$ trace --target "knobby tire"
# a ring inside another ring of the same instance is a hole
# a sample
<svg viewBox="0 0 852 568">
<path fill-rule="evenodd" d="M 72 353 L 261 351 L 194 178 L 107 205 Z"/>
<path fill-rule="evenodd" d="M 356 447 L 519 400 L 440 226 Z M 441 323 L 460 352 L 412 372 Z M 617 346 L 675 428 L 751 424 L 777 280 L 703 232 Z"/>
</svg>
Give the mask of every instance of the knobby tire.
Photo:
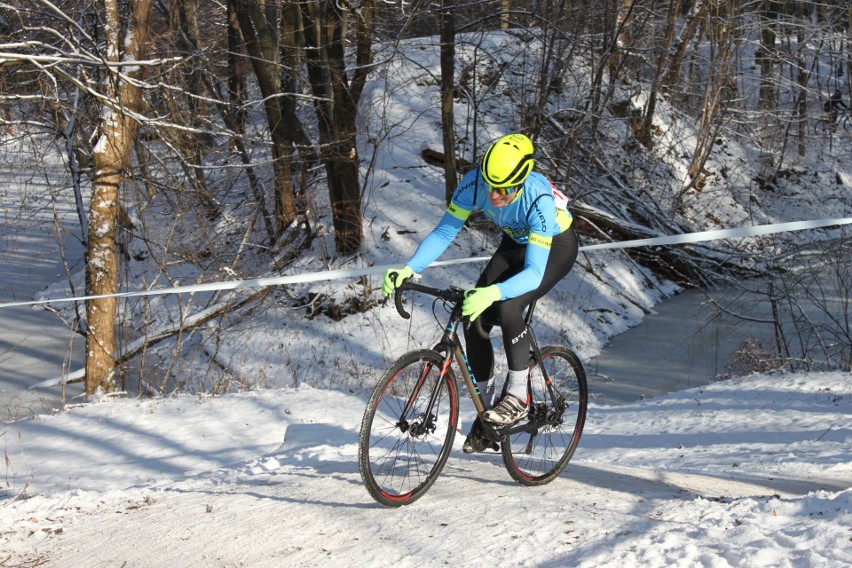
<svg viewBox="0 0 852 568">
<path fill-rule="evenodd" d="M 359 439 L 359 466 L 362 480 L 370 495 L 384 506 L 395 507 L 410 504 L 420 497 L 431 487 L 445 464 L 452 447 L 459 415 L 459 396 L 456 380 L 451 368 L 447 367 L 445 376 L 439 380 L 440 373 L 445 362 L 441 354 L 433 350 L 422 349 L 407 353 L 396 360 L 378 382 L 367 405 L 362 421 Z M 436 387 L 439 391 L 435 406 L 427 417 L 425 410 Z M 414 393 L 413 403 L 406 412 L 405 408 Z"/>
<path fill-rule="evenodd" d="M 542 361 L 531 361 L 530 376 L 531 404 L 529 418 L 521 422 L 518 426 L 527 424 L 538 416 L 545 416 L 548 412 L 553 413 L 547 423 L 533 432 L 512 432 L 512 428 L 502 443 L 502 454 L 504 463 L 511 477 L 522 485 L 532 486 L 546 484 L 558 477 L 571 459 L 579 443 L 585 421 L 588 401 L 588 393 L 585 372 L 577 356 L 567 348 L 559 346 L 549 346 L 541 349 Z M 541 368 L 543 364 L 557 397 L 564 397 L 564 405 L 555 402 L 545 384 Z"/>
</svg>

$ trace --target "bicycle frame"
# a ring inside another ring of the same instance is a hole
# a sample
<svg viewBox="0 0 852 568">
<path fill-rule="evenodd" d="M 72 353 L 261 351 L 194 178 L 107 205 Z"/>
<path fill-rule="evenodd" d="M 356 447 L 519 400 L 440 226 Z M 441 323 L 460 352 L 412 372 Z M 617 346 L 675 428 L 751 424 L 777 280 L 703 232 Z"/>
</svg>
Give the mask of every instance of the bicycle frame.
<svg viewBox="0 0 852 568">
<path fill-rule="evenodd" d="M 358 461 L 362 480 L 370 495 L 383 506 L 396 507 L 412 503 L 428 491 L 443 468 L 452 450 L 459 418 L 459 395 L 461 390 L 453 363 L 457 364 L 478 416 L 475 452 L 491 448 L 498 450 L 511 477 L 523 486 L 536 486 L 550 483 L 561 474 L 577 447 L 585 420 L 588 392 L 582 365 L 572 350 L 560 345 L 539 346 L 531 327 L 535 301 L 528 308 L 523 321 L 530 338 L 529 369 L 527 386 L 529 403 L 527 418 L 511 426 L 497 426 L 484 420 L 485 410 L 483 395 L 458 332 L 460 324 L 467 326 L 463 331 L 486 336 L 479 317 L 470 324 L 461 314 L 466 292 L 457 288 L 439 289 L 406 282 L 396 289 L 394 300 L 398 312 L 405 320 L 411 317 L 403 308 L 401 292 L 408 289 L 425 293 L 443 301 L 449 312 L 447 320 L 442 314 L 438 319 L 445 324 L 440 339 L 433 348 L 416 348 L 397 358 L 383 374 L 374 388 L 366 407 L 359 437 Z"/>
<path fill-rule="evenodd" d="M 481 417 L 486 410 L 478 384 L 458 335 L 458 327 L 463 319 L 462 313 L 463 291 L 454 289 L 446 291 L 406 281 L 396 290 L 395 299 L 397 309 L 404 318 L 409 319 L 410 315 L 401 307 L 401 293 L 406 289 L 418 291 L 455 303 L 441 338 L 432 350 L 445 354 L 437 381 L 439 385 L 454 362 L 457 362 L 464 382 L 471 396 L 486 437 L 493 442 L 499 442 L 504 436 L 520 432 L 534 431 L 550 422 L 553 418 L 546 413 L 531 416 L 529 422 L 506 429 L 497 429 Z M 541 361 L 541 354 L 531 324 L 536 301 L 532 301 L 525 315 L 525 326 L 530 338 L 530 348 L 533 361 Z M 426 368 L 405 406 L 404 417 L 418 396 L 428 373 Z M 432 416 L 432 410 L 439 396 L 440 388 L 435 388 L 432 392 L 425 413 L 426 417 Z M 563 398 L 554 396 L 550 379 L 545 368 L 541 366 L 544 381 L 551 395 L 561 405 L 565 403 Z"/>
</svg>

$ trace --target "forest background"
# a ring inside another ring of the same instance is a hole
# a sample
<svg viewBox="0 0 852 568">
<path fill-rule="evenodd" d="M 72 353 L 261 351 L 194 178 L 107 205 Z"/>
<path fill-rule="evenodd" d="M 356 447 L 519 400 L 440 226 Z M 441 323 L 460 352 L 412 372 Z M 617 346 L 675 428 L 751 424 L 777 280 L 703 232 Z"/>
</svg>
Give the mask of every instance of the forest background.
<svg viewBox="0 0 852 568">
<path fill-rule="evenodd" d="M 66 278 L 44 296 L 88 295 L 95 299 L 50 307 L 86 343 L 85 369 L 78 373 L 88 395 L 118 391 L 160 395 L 178 390 L 230 392 L 288 375 L 294 383 L 327 381 L 327 369 L 307 369 L 278 351 L 262 364 L 240 365 L 241 331 L 266 324 L 272 312 L 343 321 L 380 306 L 379 280 L 369 276 L 318 286 L 284 286 L 204 294 L 116 298 L 116 292 L 405 261 L 400 240 L 429 229 L 434 221 L 400 215 L 416 184 L 442 186 L 444 200 L 494 137 L 512 131 L 525 131 L 536 143 L 538 168 L 569 194 L 584 244 L 775 221 L 770 203 L 825 205 L 825 217 L 849 215 L 848 177 L 841 167 L 825 178 L 810 166 L 848 147 L 852 8 L 845 2 L 702 1 L 488 2 L 153 1 L 0 2 L 0 123 L 4 130 L 4 161 L 52 180 L 58 163 L 71 181 L 52 188 L 56 195 L 73 192 L 84 262 L 66 258 Z M 776 368 L 849 369 L 852 353 L 849 313 L 849 244 L 842 234 L 827 232 L 814 240 L 759 240 L 733 246 L 636 249 L 620 253 L 619 261 L 635 268 L 636 279 L 662 293 L 729 282 L 762 281 L 772 307 L 796 313 L 804 296 L 823 308 L 826 322 L 798 317 L 794 335 L 779 330 L 774 341 L 743 355 L 744 371 Z M 421 142 L 418 155 L 405 156 L 411 177 L 387 177 L 386 152 L 401 140 Z M 474 217 L 467 230 L 475 246 L 485 252 L 496 235 Z M 588 280 L 608 280 L 607 257 L 580 266 Z M 350 378 L 365 372 L 351 353 L 331 365 Z M 829 279 L 847 301 L 831 304 L 820 283 Z M 375 336 L 397 332 L 382 317 L 374 316 Z M 827 195 L 804 195 L 806 183 L 826 187 Z M 302 349 L 327 348 L 312 341 Z M 411 81 L 395 84 L 394 73 Z"/>
</svg>

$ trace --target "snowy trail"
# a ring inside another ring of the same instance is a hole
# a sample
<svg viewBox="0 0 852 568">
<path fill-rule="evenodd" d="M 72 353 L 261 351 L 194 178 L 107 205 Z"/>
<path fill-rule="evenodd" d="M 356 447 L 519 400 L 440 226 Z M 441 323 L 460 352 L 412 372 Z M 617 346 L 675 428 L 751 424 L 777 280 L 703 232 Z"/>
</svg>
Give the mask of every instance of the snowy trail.
<svg viewBox="0 0 852 568">
<path fill-rule="evenodd" d="M 512 482 L 498 454 L 463 455 L 461 434 L 440 478 L 425 496 L 410 506 L 390 510 L 374 503 L 361 483 L 357 462 L 357 432 L 364 406 L 363 395 L 309 388 L 256 391 L 237 395 L 147 401 L 129 400 L 82 406 L 61 414 L 6 424 L 0 432 L 6 463 L 6 501 L 0 501 L 0 566 L 48 566 L 52 568 L 147 568 L 327 566 L 477 566 L 487 562 L 494 566 L 663 567 L 751 567 L 848 566 L 852 553 L 852 466 L 848 450 L 852 435 L 852 389 L 846 373 L 746 377 L 627 405 L 591 407 L 580 447 L 563 475 L 547 486 L 530 488 Z M 470 408 L 462 407 L 462 419 L 471 419 Z"/>
<path fill-rule="evenodd" d="M 830 478 L 811 478 L 807 479 L 753 476 L 723 477 L 720 473 L 716 475 L 626 467 L 597 463 L 580 464 L 573 467 L 576 480 L 611 488 L 630 488 L 641 493 L 658 491 L 665 492 L 665 487 L 679 495 L 686 494 L 690 496 L 713 499 L 720 498 L 768 497 L 780 494 L 793 495 L 805 495 L 818 490 L 839 491 L 849 488 L 847 483 Z"/>
<path fill-rule="evenodd" d="M 77 507 L 74 501 L 85 496 L 69 496 L 63 510 L 29 529 L 44 532 L 45 555 L 58 567 L 283 566 L 343 565 L 356 555 L 362 565 L 380 566 L 393 557 L 397 566 L 441 565 L 446 562 L 475 565 L 483 554 L 499 556 L 502 549 L 523 542 L 529 566 L 563 565 L 576 546 L 588 547 L 592 541 L 621 540 L 653 523 L 655 533 L 678 529 L 653 519 L 656 509 L 680 501 L 685 506 L 698 495 L 707 498 L 772 497 L 777 488 L 714 477 L 591 464 L 572 465 L 561 479 L 544 488 L 522 488 L 509 479 L 498 455 L 467 458 L 454 454 L 440 480 L 419 503 L 398 510 L 381 508 L 367 497 L 354 464 L 355 446 L 345 446 L 341 461 L 318 468 L 281 455 L 254 461 L 239 468 L 223 470 L 180 482 L 162 491 L 138 489 L 101 495 L 95 508 Z M 505 518 L 507 501 L 513 505 L 535 508 L 539 522 L 530 524 L 526 514 L 514 521 Z M 471 526 L 469 514 L 458 516 L 459 511 L 474 511 L 483 518 L 480 531 Z M 485 520 L 492 514 L 500 517 L 499 534 L 490 531 L 499 524 Z M 524 494 L 534 494 L 535 500 L 524 505 Z M 434 539 L 434 546 L 424 546 L 424 539 Z"/>
</svg>

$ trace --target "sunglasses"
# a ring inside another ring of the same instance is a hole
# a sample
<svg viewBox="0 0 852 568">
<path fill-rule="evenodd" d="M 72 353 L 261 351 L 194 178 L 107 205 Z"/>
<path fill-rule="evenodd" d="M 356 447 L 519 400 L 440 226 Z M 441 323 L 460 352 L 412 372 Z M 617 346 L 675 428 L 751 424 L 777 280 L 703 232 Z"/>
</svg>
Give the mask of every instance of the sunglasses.
<svg viewBox="0 0 852 568">
<path fill-rule="evenodd" d="M 513 194 L 522 186 L 517 184 L 516 186 L 504 187 L 491 187 L 491 192 L 495 191 L 501 196 L 505 196 Z"/>
</svg>

